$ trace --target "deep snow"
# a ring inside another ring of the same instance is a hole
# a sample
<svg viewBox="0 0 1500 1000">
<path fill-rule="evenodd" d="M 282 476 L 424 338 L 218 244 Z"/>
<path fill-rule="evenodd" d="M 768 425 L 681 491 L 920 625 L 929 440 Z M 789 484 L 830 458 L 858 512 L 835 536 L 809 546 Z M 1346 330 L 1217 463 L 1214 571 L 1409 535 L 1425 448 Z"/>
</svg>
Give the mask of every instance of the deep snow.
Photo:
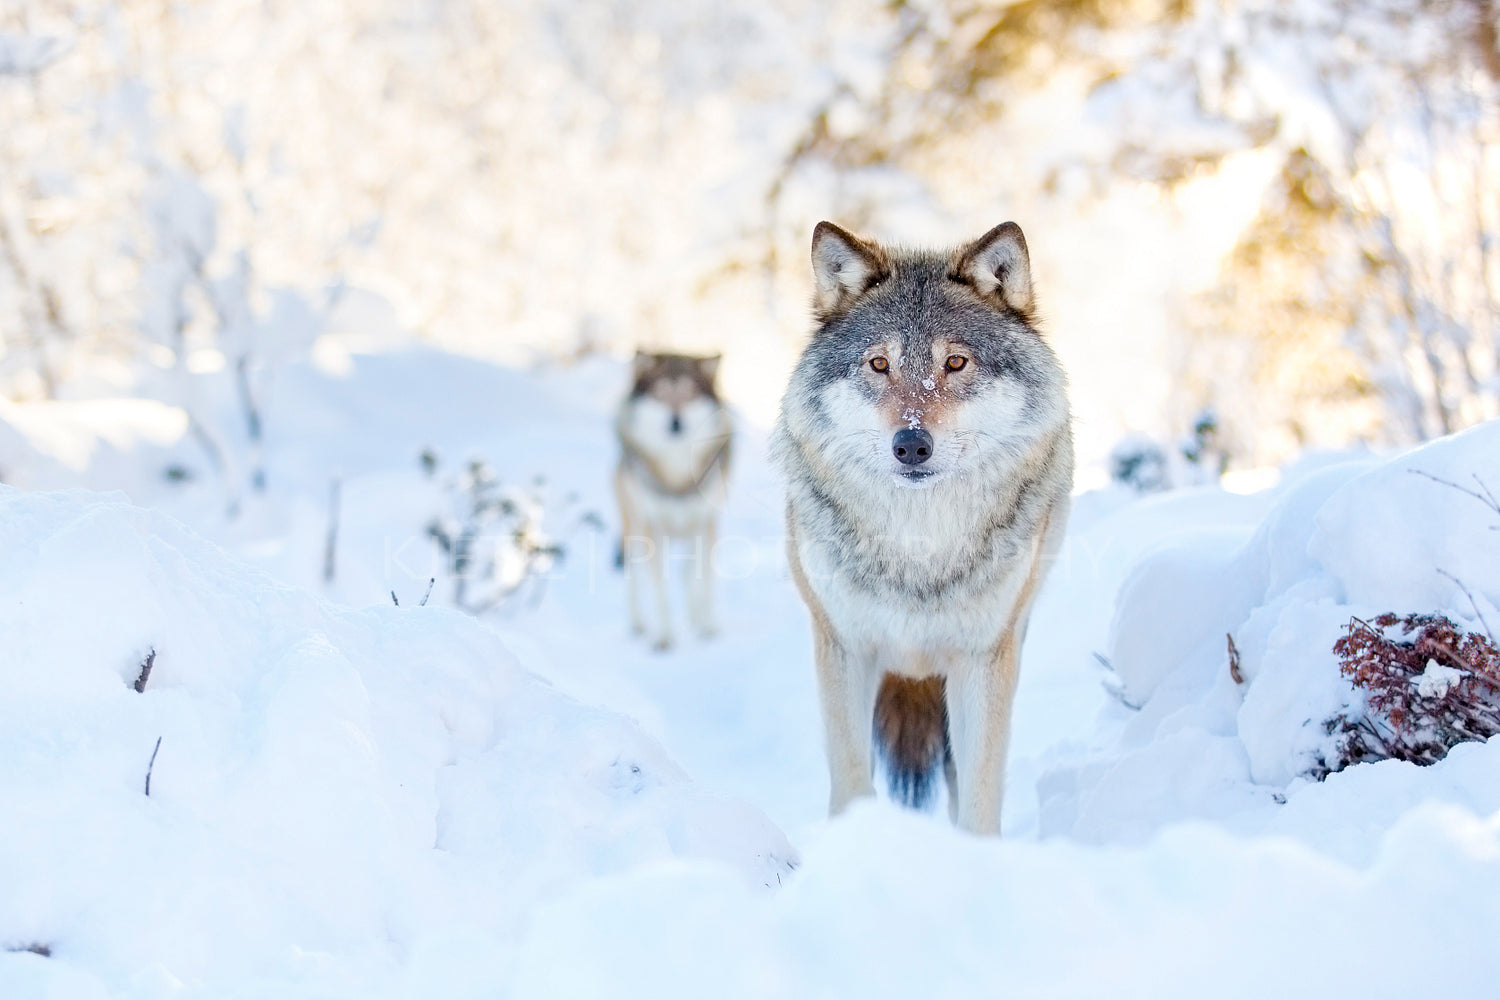
<svg viewBox="0 0 1500 1000">
<path fill-rule="evenodd" d="M 982 841 L 876 802 L 829 823 L 807 624 L 781 560 L 780 493 L 764 462 L 762 432 L 742 426 L 722 557 L 722 638 L 657 656 L 629 638 L 611 538 L 572 516 L 593 509 L 610 521 L 608 413 L 624 376 L 604 361 L 529 375 L 417 347 L 359 354 L 330 342 L 278 376 L 268 407 L 267 494 L 246 494 L 234 521 L 212 476 L 173 486 L 158 475 L 164 464 L 199 461 L 174 412 L 60 403 L 0 411 L 0 471 L 29 488 L 124 486 L 132 497 L 0 491 L 0 946 L 48 945 L 52 956 L 0 951 L 4 997 L 1266 996 L 1486 994 L 1500 969 L 1489 943 L 1500 917 L 1500 747 L 1464 745 L 1431 769 L 1391 762 L 1355 767 L 1316 784 L 1299 777 L 1323 734 L 1317 723 L 1348 698 L 1329 647 L 1348 614 L 1437 609 L 1473 623 L 1469 600 L 1438 569 L 1462 579 L 1489 621 L 1500 625 L 1500 539 L 1483 504 L 1411 471 L 1500 485 L 1500 425 L 1487 425 L 1404 456 L 1310 460 L 1270 492 L 1243 497 L 1205 488 L 1143 499 L 1112 490 L 1078 496 L 1067 546 L 1040 599 L 1024 654 L 1002 841 Z M 513 483 L 545 473 L 569 550 L 537 605 L 475 620 L 439 606 L 413 607 L 433 566 L 421 530 L 444 497 L 415 459 L 427 447 L 451 465 L 480 453 Z M 343 484 L 336 580 L 320 580 L 330 479 Z M 1224 633 L 1237 636 L 1246 683 L 1229 678 Z M 158 655 L 144 694 L 130 688 L 149 648 Z M 150 798 L 142 784 L 158 736 Z"/>
</svg>

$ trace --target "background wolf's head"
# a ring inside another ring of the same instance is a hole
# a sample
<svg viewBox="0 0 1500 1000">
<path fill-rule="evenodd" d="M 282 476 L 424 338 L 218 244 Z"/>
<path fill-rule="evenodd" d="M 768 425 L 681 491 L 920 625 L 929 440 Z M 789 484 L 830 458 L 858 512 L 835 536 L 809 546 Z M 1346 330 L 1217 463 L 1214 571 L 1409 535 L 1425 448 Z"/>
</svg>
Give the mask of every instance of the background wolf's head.
<svg viewBox="0 0 1500 1000">
<path fill-rule="evenodd" d="M 1028 253 L 1024 236 L 1015 223 L 1004 223 L 975 241 L 947 251 L 920 251 L 883 246 L 823 221 L 814 232 L 812 250 L 816 328 L 783 402 L 783 423 L 790 436 L 827 458 L 831 469 L 876 476 L 904 487 L 923 488 L 1015 453 L 1019 445 L 1067 422 L 1062 368 L 1038 332 Z"/>
<path fill-rule="evenodd" d="M 631 390 L 626 400 L 627 420 L 640 442 L 648 446 L 721 434 L 718 416 L 721 406 L 716 386 L 720 357 L 716 355 L 704 357 L 673 353 L 638 352 L 634 359 Z"/>
</svg>

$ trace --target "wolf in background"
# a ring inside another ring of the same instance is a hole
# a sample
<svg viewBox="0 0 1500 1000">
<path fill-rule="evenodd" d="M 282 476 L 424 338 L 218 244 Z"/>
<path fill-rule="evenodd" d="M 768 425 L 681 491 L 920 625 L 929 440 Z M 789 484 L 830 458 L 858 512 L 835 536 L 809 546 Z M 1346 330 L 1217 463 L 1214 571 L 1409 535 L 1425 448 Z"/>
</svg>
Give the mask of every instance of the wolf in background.
<svg viewBox="0 0 1500 1000">
<path fill-rule="evenodd" d="M 667 650 L 673 644 L 666 576 L 673 543 L 689 543 L 692 557 L 687 563 L 687 607 L 690 624 L 701 637 L 710 638 L 717 632 L 713 603 L 713 551 L 716 543 L 717 517 L 726 499 L 732 435 L 729 414 L 717 395 L 716 382 L 720 358 L 666 353 L 638 353 L 634 359 L 631 390 L 619 408 L 615 426 L 622 453 L 614 480 L 622 525 L 621 561 L 626 572 L 632 629 L 638 634 L 649 634 L 654 649 Z M 652 584 L 654 619 L 649 625 L 643 606 L 643 576 L 648 574 Z"/>
<path fill-rule="evenodd" d="M 1064 372 L 1037 330 L 1028 251 L 1021 228 L 1009 222 L 950 252 L 915 251 L 879 245 L 822 221 L 812 235 L 816 329 L 790 380 L 773 440 L 773 456 L 788 481 L 788 550 L 791 573 L 810 611 L 830 773 L 830 813 L 839 813 L 856 797 L 873 794 L 873 749 L 879 746 L 894 797 L 916 807 L 926 804 L 939 770 L 945 775 L 951 817 L 962 829 L 998 834 L 1012 703 L 1029 609 L 1065 531 L 1072 480 L 1073 450 Z"/>
</svg>

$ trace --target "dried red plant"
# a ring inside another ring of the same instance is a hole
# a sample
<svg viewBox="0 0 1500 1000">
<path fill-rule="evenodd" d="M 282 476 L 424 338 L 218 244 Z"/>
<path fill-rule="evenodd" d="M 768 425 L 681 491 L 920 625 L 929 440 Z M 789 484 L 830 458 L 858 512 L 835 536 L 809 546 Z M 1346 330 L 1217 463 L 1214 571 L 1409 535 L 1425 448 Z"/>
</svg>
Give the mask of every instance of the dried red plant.
<svg viewBox="0 0 1500 1000">
<path fill-rule="evenodd" d="M 1362 704 L 1354 705 L 1327 721 L 1327 732 L 1339 734 L 1336 753 L 1313 770 L 1318 778 L 1357 762 L 1394 758 L 1426 765 L 1442 758 L 1456 743 L 1487 738 L 1500 731 L 1500 649 L 1484 634 L 1464 631 L 1447 617 L 1436 614 L 1409 614 L 1403 618 L 1388 612 L 1369 621 L 1353 618 L 1333 647 L 1343 675 L 1364 695 Z"/>
</svg>

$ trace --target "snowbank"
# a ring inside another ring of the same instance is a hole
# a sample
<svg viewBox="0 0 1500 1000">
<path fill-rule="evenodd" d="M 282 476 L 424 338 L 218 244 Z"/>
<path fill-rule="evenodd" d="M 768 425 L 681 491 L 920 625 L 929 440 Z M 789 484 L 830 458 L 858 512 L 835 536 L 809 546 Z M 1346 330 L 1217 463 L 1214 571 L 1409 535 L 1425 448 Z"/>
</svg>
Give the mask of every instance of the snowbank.
<svg viewBox="0 0 1500 1000">
<path fill-rule="evenodd" d="M 1285 486 L 1258 527 L 1231 526 L 1169 533 L 1128 575 L 1117 602 L 1108 655 L 1129 712 L 1116 706 L 1119 740 L 1044 777 L 1053 794 L 1043 805 L 1043 831 L 1106 841 L 1139 840 L 1171 819 L 1229 817 L 1273 806 L 1306 783 L 1304 776 L 1334 750 L 1324 722 L 1358 698 L 1339 672 L 1331 647 L 1351 617 L 1366 619 L 1383 612 L 1442 612 L 1473 631 L 1500 624 L 1500 514 L 1484 499 L 1484 489 L 1500 486 L 1500 422 L 1492 422 L 1384 461 L 1360 460 L 1325 465 Z M 1230 676 L 1227 635 L 1239 649 L 1242 684 Z M 1475 809 L 1499 807 L 1469 788 L 1459 800 Z M 1425 788 L 1441 789 L 1441 782 L 1411 776 Z"/>
<path fill-rule="evenodd" d="M 1205 824 L 1178 826 L 1141 849 L 977 840 L 889 806 L 860 806 L 805 853 L 806 867 L 785 891 L 758 897 L 707 865 L 675 864 L 595 882 L 542 911 L 521 951 L 514 1000 L 829 998 L 1141 998 L 1388 997 L 1492 994 L 1500 958 L 1487 944 L 1500 911 L 1500 825 L 1454 808 L 1429 806 L 1406 815 L 1382 838 L 1372 865 L 1354 869 L 1286 838 L 1241 839 Z"/>
<path fill-rule="evenodd" d="M 5 996 L 454 996 L 505 980 L 515 939 L 534 904 L 573 881 L 668 858 L 714 858 L 750 885 L 775 884 L 792 854 L 780 832 L 749 806 L 703 794 L 628 719 L 570 701 L 519 667 L 491 630 L 463 615 L 434 608 L 337 609 L 235 562 L 163 515 L 92 494 L 25 494 L 0 486 L 0 804 L 0 982 Z M 141 694 L 133 688 L 152 649 L 155 659 Z"/>
</svg>

